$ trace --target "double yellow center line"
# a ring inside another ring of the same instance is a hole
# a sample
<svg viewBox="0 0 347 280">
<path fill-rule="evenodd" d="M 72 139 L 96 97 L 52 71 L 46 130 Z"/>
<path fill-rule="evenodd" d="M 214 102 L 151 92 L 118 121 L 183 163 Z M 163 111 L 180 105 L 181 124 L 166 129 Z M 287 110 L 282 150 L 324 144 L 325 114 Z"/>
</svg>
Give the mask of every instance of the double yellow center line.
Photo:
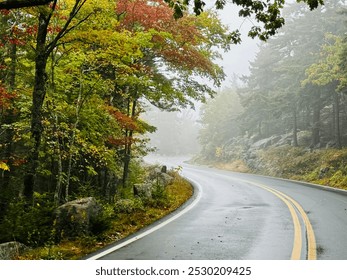
<svg viewBox="0 0 347 280">
<path fill-rule="evenodd" d="M 292 198 L 285 194 L 279 191 L 264 185 L 248 181 L 244 181 L 248 183 L 264 189 L 274 194 L 286 204 L 291 214 L 293 220 L 294 228 L 294 242 L 291 257 L 292 260 L 301 260 L 301 252 L 303 245 L 302 232 L 300 220 L 298 214 L 299 213 L 304 223 L 306 229 L 307 249 L 307 260 L 317 260 L 316 246 L 316 242 L 314 232 L 312 226 L 306 213 L 300 204 Z"/>
</svg>

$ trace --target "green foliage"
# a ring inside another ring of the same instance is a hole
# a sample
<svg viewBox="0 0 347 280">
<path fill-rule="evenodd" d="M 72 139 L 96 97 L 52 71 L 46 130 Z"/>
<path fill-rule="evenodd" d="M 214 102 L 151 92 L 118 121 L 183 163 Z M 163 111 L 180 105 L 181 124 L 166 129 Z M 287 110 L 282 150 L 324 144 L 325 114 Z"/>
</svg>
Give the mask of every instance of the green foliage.
<svg viewBox="0 0 347 280">
<path fill-rule="evenodd" d="M 312 172 L 315 168 L 315 164 L 320 161 L 320 156 L 319 152 L 307 152 L 306 148 L 298 147 L 285 146 L 281 147 L 270 148 L 265 150 L 259 151 L 259 160 L 260 172 L 264 174 L 270 174 L 273 176 L 275 176 L 287 178 L 293 176 L 303 176 Z"/>
<path fill-rule="evenodd" d="M 28 251 L 18 259 L 44 259 L 46 260 L 79 259 L 87 254 L 116 241 L 150 224 L 168 214 L 181 205 L 191 197 L 193 190 L 191 185 L 176 173 L 170 173 L 175 179 L 173 183 L 167 187 L 167 195 L 170 201 L 170 205 L 161 207 L 158 204 L 154 207 L 150 205 L 146 205 L 142 200 L 138 198 L 118 200 L 114 203 L 107 204 L 103 204 L 103 214 L 93 221 L 93 230 L 91 235 L 85 235 L 73 240 L 62 240 L 59 244 L 55 244 L 50 240 L 41 246 Z M 159 193 L 157 198 L 162 197 Z"/>
<path fill-rule="evenodd" d="M 156 13 L 156 7 L 145 1 L 137 1 L 135 6 L 142 5 L 141 13 L 146 13 L 151 21 L 141 21 L 134 10 L 128 11 L 125 16 L 119 17 L 113 1 L 68 1 L 63 5 L 6 12 L 0 20 L 0 75 L 1 93 L 5 89 L 15 96 L 11 101 L 8 112 L 0 112 L 0 146 L 5 147 L 0 154 L 1 171 L 9 178 L 4 184 L 16 194 L 20 193 L 25 174 L 36 179 L 35 186 L 27 187 L 30 194 L 33 189 L 41 193 L 55 193 L 55 203 L 86 195 L 103 196 L 106 201 L 111 200 L 123 174 L 132 158 L 142 157 L 148 151 L 147 142 L 143 134 L 156 131 L 154 127 L 139 118 L 145 108 L 142 101 L 146 100 L 159 107 L 169 110 L 193 104 L 193 100 L 204 100 L 206 94 L 213 95 L 214 91 L 207 83 L 202 84 L 191 77 L 197 75 L 218 85 L 224 77 L 223 71 L 213 60 L 219 56 L 217 49 L 228 49 L 228 31 L 214 13 L 205 13 L 198 19 L 187 13 L 180 21 L 174 21 L 170 8 L 161 1 L 157 2 L 162 13 Z M 129 176 L 124 176 L 126 186 L 142 179 L 136 164 L 131 163 Z M 42 90 L 41 94 L 34 86 L 36 73 L 43 73 L 45 78 L 40 79 Z M 46 68 L 41 71 L 35 71 L 37 55 L 41 55 Z M 38 20 L 45 18 L 44 25 L 38 25 Z M 38 26 L 47 30 L 38 33 Z M 117 10 L 121 5 L 121 1 L 117 1 Z M 47 32 L 47 37 L 37 38 Z M 130 4 L 124 1 L 126 7 Z M 32 160 L 38 156 L 38 161 Z"/>
<path fill-rule="evenodd" d="M 130 214 L 139 211 L 143 211 L 145 210 L 144 207 L 142 200 L 138 198 L 135 198 L 131 199 L 120 199 L 116 201 L 113 207 L 114 207 L 114 211 L 117 215 L 119 213 L 123 213 Z"/>
<path fill-rule="evenodd" d="M 104 204 L 101 213 L 97 216 L 92 218 L 90 222 L 90 231 L 92 236 L 98 236 L 102 234 L 111 228 L 113 218 L 114 219 L 115 219 L 115 215 L 114 210 L 112 206 L 108 204 Z"/>
<path fill-rule="evenodd" d="M 146 173 L 146 168 L 145 168 L 140 160 L 133 160 L 131 163 L 130 168 L 131 172 L 130 172 L 128 184 L 129 186 L 133 186 L 135 184 L 143 183 L 144 180 L 147 174 Z"/>
<path fill-rule="evenodd" d="M 164 209 L 169 207 L 171 204 L 170 198 L 168 193 L 167 188 L 159 185 L 158 185 L 154 187 L 152 193 L 152 197 L 148 199 L 144 199 L 146 200 L 144 202 L 147 207 L 157 208 L 161 209 L 164 208 Z"/>
<path fill-rule="evenodd" d="M 239 16 L 242 17 L 255 19 L 258 25 L 254 25 L 248 33 L 251 38 L 258 37 L 262 40 L 266 40 L 270 37 L 277 33 L 279 29 L 283 26 L 285 21 L 282 15 L 282 11 L 286 3 L 286 0 L 264 1 L 256 1 L 234 0 L 233 3 L 240 7 Z M 171 0 L 163 0 L 166 2 L 173 8 L 175 17 L 180 19 L 191 5 L 196 15 L 200 15 L 204 11 L 205 2 L 201 0 L 190 1 L 190 0 L 181 1 Z M 311 11 L 324 4 L 324 0 L 301 0 L 297 2 L 305 2 Z M 216 9 L 223 9 L 226 4 L 227 6 L 227 1 L 223 0 L 216 0 L 215 5 Z M 231 38 L 234 43 L 240 42 L 240 36 L 235 32 Z M 190 5 L 191 1 L 194 4 Z"/>
<path fill-rule="evenodd" d="M 35 193 L 34 201 L 34 205 L 28 205 L 25 201 L 21 200 L 15 201 L 10 204 L 0 225 L 0 232 L 1 242 L 6 242 L 14 240 L 18 241 L 32 247 L 41 246 L 53 238 L 54 234 L 53 230 L 53 212 L 54 206 L 48 196 L 49 195 L 42 195 Z"/>
<path fill-rule="evenodd" d="M 325 40 L 326 42 L 321 48 L 320 58 L 318 62 L 311 65 L 306 71 L 307 79 L 303 81 L 303 84 L 311 83 L 316 85 L 323 86 L 333 83 L 337 83 L 339 90 L 343 89 L 344 85 L 344 81 L 346 78 L 341 68 L 340 68 L 342 56 L 342 38 L 338 36 L 334 35 L 328 33 Z"/>
</svg>

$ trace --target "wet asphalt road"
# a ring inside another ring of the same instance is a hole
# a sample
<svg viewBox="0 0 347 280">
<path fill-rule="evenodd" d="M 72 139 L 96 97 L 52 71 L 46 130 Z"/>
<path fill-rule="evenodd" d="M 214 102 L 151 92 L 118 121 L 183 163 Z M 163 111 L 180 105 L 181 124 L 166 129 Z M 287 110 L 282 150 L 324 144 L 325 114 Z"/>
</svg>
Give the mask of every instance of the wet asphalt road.
<svg viewBox="0 0 347 280">
<path fill-rule="evenodd" d="M 303 208 L 312 227 L 315 239 L 314 245 L 317 259 L 335 260 L 340 259 L 347 260 L 347 192 L 329 191 L 325 189 L 267 177 L 229 172 L 206 167 L 199 167 L 170 160 L 164 164 L 175 166 L 179 164 L 183 167 L 182 174 L 196 185 L 195 199 L 184 214 L 158 229 L 152 228 L 153 232 L 115 251 L 109 246 L 107 253 L 98 252 L 97 259 L 118 259 L 122 260 L 137 259 L 169 260 L 202 259 L 271 260 L 291 259 L 294 246 L 299 250 L 299 259 L 308 259 L 307 248 L 309 244 L 304 219 L 296 208 L 295 214 L 290 213 L 288 206 L 275 192 L 280 191 L 281 196 L 285 195 L 290 197 Z M 299 226 L 294 224 L 293 214 L 299 217 Z M 300 243 L 295 238 L 295 231 L 300 233 Z"/>
</svg>

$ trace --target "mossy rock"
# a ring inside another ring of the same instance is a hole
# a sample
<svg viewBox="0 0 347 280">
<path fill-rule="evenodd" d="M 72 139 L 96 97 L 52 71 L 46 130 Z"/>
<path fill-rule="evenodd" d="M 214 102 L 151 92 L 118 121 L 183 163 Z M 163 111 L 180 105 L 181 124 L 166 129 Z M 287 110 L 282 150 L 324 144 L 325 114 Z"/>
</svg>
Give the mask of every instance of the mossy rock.
<svg viewBox="0 0 347 280">
<path fill-rule="evenodd" d="M 84 198 L 68 202 L 62 205 L 55 210 L 55 226 L 56 234 L 58 239 L 65 238 L 69 239 L 90 234 L 91 233 L 92 225 L 93 220 L 97 220 L 97 217 L 102 214 L 102 209 L 93 197 Z"/>
</svg>

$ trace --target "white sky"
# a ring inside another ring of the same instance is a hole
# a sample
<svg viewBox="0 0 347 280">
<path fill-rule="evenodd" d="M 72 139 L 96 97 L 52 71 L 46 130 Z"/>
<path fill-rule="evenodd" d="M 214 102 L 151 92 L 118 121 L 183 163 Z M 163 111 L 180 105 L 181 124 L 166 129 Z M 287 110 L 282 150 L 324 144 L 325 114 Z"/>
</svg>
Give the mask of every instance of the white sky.
<svg viewBox="0 0 347 280">
<path fill-rule="evenodd" d="M 223 24 L 227 25 L 230 29 L 230 31 L 237 29 L 239 29 L 242 35 L 242 43 L 238 45 L 232 45 L 231 50 L 223 55 L 223 60 L 219 63 L 222 65 L 227 76 L 222 86 L 222 87 L 226 87 L 230 86 L 232 77 L 235 73 L 238 76 L 247 75 L 249 72 L 249 61 L 253 61 L 255 57 L 256 53 L 258 49 L 259 39 L 252 39 L 247 36 L 247 34 L 252 24 L 249 20 L 242 18 L 238 17 L 238 8 L 234 5 L 230 3 L 227 3 L 223 10 L 219 10 L 218 13 Z M 214 0 L 206 0 L 206 8 L 214 7 Z"/>
</svg>

